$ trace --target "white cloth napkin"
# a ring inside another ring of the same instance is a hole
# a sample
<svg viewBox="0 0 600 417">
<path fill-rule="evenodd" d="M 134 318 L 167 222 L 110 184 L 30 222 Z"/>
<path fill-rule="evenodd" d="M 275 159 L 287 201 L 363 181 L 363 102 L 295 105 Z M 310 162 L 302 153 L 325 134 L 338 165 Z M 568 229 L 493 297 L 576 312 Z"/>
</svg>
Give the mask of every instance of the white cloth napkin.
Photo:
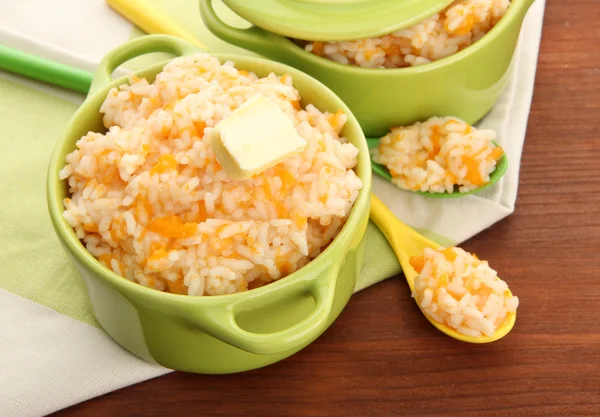
<svg viewBox="0 0 600 417">
<path fill-rule="evenodd" d="M 170 370 L 141 361 L 120 348 L 100 329 L 89 311 L 84 290 L 57 243 L 47 220 L 44 197 L 44 178 L 48 154 L 41 152 L 34 162 L 40 173 L 24 203 L 35 205 L 35 213 L 45 224 L 43 229 L 30 232 L 38 233 L 28 262 L 10 270 L 8 258 L 19 254 L 0 253 L 0 417 L 44 415 L 105 393 L 170 372 Z M 510 84 L 494 109 L 479 125 L 495 129 L 510 161 L 509 169 L 500 185 L 479 195 L 454 200 L 434 201 L 401 191 L 375 176 L 374 191 L 402 219 L 414 227 L 433 231 L 459 243 L 512 213 L 517 195 L 519 167 L 532 95 L 544 10 L 544 0 L 537 0 L 527 16 L 513 66 Z M 133 28 L 100 0 L 22 0 L 0 2 L 0 43 L 91 71 L 106 52 L 129 39 Z M 39 123 L 49 126 L 28 126 L 29 137 L 9 136 L 0 137 L 0 164 L 4 164 L 3 156 L 18 151 L 18 140 L 34 140 L 44 151 L 52 149 L 52 144 L 82 97 L 0 72 L 0 131 L 15 131 L 13 108 L 17 106 L 26 107 Z M 195 3 L 183 0 L 148 0 L 194 32 L 212 51 L 237 52 L 241 50 L 214 38 L 202 24 Z M 394 273 L 399 266 L 393 261 L 376 264 L 367 262 L 363 276 L 356 286 L 359 290 L 373 283 L 373 275 L 384 277 Z M 0 239 L 13 231 L 14 210 L 0 202 Z M 44 243 L 37 250 L 52 252 L 52 278 L 61 277 L 54 283 L 48 281 L 50 274 L 43 265 L 36 265 L 36 241 Z M 10 201 L 10 184 L 0 182 L 0 194 Z M 367 260 L 372 254 L 370 247 L 365 254 Z"/>
</svg>

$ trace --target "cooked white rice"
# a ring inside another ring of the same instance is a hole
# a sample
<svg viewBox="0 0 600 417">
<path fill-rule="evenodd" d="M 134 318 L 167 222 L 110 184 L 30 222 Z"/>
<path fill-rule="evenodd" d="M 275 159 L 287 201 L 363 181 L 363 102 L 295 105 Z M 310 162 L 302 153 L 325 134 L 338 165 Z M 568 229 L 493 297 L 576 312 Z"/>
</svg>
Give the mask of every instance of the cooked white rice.
<svg viewBox="0 0 600 417">
<path fill-rule="evenodd" d="M 343 64 L 372 68 L 398 68 L 421 65 L 449 56 L 465 48 L 480 39 L 504 16 L 510 4 L 510 0 L 458 0 L 443 10 L 420 23 L 384 36 L 351 41 L 329 42 L 309 42 L 304 45 L 306 50 L 315 54 Z"/>
<path fill-rule="evenodd" d="M 426 247 L 422 257 L 411 257 L 411 264 L 419 274 L 415 279 L 413 296 L 423 311 L 437 322 L 443 323 L 465 335 L 477 337 L 482 335 L 491 336 L 507 319 L 508 314 L 515 313 L 519 303 L 518 297 L 512 296 L 506 283 L 498 277 L 496 271 L 490 268 L 486 261 L 481 261 L 475 256 L 459 248 L 453 248 L 434 250 Z"/>
<path fill-rule="evenodd" d="M 503 155 L 503 149 L 492 142 L 496 137 L 495 131 L 485 129 L 477 129 L 458 119 L 451 117 L 440 118 L 436 117 L 407 127 L 397 127 L 381 139 L 377 148 L 372 149 L 373 161 L 386 166 L 392 176 L 392 182 L 402 189 L 425 192 L 442 193 L 452 193 L 457 186 L 460 192 L 469 192 L 490 183 L 490 175 L 495 170 L 497 163 Z"/>
<path fill-rule="evenodd" d="M 153 83 L 131 76 L 130 83 L 111 90 L 101 108 L 107 133 L 90 132 L 77 142 L 77 147 L 68 157 L 59 177 L 68 179 L 70 198 L 64 199 L 64 217 L 92 255 L 117 274 L 146 286 L 179 294 L 200 295 L 226 294 L 257 287 L 290 274 L 317 256 L 341 230 L 361 187 L 361 182 L 353 170 L 357 162 L 358 149 L 339 136 L 347 117 L 341 112 L 329 114 L 309 105 L 301 110 L 299 94 L 289 75 L 260 77 L 204 53 L 176 59 L 167 64 Z M 226 176 L 204 136 L 218 123 L 255 94 L 263 94 L 275 102 L 288 115 L 307 144 L 303 152 L 248 180 L 234 181 Z"/>
</svg>

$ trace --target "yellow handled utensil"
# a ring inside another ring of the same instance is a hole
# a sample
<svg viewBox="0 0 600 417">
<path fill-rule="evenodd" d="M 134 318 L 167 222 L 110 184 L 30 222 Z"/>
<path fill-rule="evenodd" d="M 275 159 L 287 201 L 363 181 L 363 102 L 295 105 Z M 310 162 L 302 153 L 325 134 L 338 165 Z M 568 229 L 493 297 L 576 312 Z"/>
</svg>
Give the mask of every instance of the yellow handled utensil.
<svg viewBox="0 0 600 417">
<path fill-rule="evenodd" d="M 142 0 L 107 0 L 108 4 L 125 18 L 147 33 L 152 34 L 166 34 L 179 37 L 203 49 L 207 50 L 206 46 L 199 42 L 198 39 L 173 22 L 158 10 Z"/>
<path fill-rule="evenodd" d="M 398 258 L 411 291 L 414 292 L 414 281 L 418 274 L 410 263 L 410 257 L 415 256 L 421 256 L 425 248 L 437 249 L 441 246 L 427 239 L 399 220 L 394 215 L 379 198 L 371 194 L 370 218 L 378 227 L 384 235 Z M 503 337 L 510 332 L 514 325 L 516 320 L 516 314 L 511 312 L 508 318 L 496 331 L 492 336 L 487 336 L 483 335 L 478 337 L 468 336 L 460 333 L 445 324 L 436 321 L 423 312 L 426 317 L 436 328 L 449 336 L 461 341 L 471 343 L 487 343 L 495 341 Z"/>
</svg>

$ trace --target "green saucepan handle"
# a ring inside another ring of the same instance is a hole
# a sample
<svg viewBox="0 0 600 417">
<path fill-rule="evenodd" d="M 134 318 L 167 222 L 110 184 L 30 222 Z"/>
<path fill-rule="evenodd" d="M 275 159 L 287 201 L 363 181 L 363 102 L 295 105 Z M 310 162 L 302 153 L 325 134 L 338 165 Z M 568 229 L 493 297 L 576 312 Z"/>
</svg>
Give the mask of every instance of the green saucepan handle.
<svg viewBox="0 0 600 417">
<path fill-rule="evenodd" d="M 117 47 L 108 53 L 100 62 L 93 79 L 89 94 L 94 93 L 108 84 L 112 81 L 112 74 L 119 66 L 131 59 L 150 53 L 162 52 L 171 54 L 178 57 L 184 55 L 202 51 L 199 47 L 192 44 L 182 39 L 168 35 L 147 35 L 127 42 Z"/>
<path fill-rule="evenodd" d="M 194 297 L 178 300 L 178 313 L 206 333 L 226 343 L 248 352 L 263 355 L 276 354 L 300 348 L 316 339 L 324 331 L 330 317 L 336 292 L 336 285 L 343 257 L 331 252 L 328 258 L 321 261 L 314 261 L 301 269 L 297 276 L 290 276 L 282 280 L 248 292 L 244 292 L 238 301 L 232 302 L 225 297 L 205 297 L 201 307 L 195 302 Z M 286 329 L 268 334 L 250 332 L 241 328 L 236 321 L 236 316 L 240 313 L 257 309 L 272 303 L 280 302 L 304 294 L 311 294 L 315 302 L 314 309 L 306 318 Z M 207 305 L 212 301 L 212 305 Z"/>
<path fill-rule="evenodd" d="M 293 57 L 293 51 L 298 48 L 288 39 L 255 26 L 247 28 L 237 28 L 229 25 L 219 18 L 214 9 L 213 4 L 213 0 L 200 0 L 200 10 L 203 21 L 209 30 L 218 37 L 223 40 L 234 45 L 247 49 L 269 58 L 284 62 L 289 62 Z"/>
</svg>

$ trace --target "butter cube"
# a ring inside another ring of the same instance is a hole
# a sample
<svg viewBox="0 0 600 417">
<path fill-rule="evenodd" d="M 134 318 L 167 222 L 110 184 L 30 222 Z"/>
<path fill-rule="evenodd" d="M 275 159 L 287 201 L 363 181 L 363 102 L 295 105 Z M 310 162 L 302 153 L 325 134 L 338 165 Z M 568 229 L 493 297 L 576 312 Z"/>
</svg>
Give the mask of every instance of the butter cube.
<svg viewBox="0 0 600 417">
<path fill-rule="evenodd" d="M 281 162 L 295 153 L 301 152 L 306 145 L 306 141 L 298 134 L 292 122 L 288 117 L 274 102 L 262 95 L 257 95 L 250 99 L 233 112 L 231 116 L 221 121 L 209 134 L 210 144 L 220 164 L 228 176 L 233 179 L 242 180 L 263 172 Z"/>
</svg>

